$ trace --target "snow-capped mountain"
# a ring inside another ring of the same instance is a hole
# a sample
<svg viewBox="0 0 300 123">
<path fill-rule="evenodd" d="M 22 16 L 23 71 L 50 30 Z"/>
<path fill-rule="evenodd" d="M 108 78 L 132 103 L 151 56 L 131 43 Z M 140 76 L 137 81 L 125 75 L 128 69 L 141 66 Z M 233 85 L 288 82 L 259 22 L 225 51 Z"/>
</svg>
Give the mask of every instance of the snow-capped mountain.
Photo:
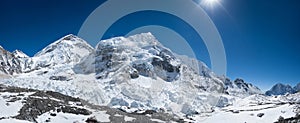
<svg viewBox="0 0 300 123">
<path fill-rule="evenodd" d="M 224 85 L 224 93 L 230 95 L 234 97 L 244 98 L 255 94 L 261 94 L 263 93 L 259 88 L 255 86 L 250 83 L 245 82 L 244 80 L 239 78 L 233 81 L 231 80 L 225 76 L 219 76 L 213 73 L 206 64 L 196 59 L 187 57 L 188 56 L 180 55 L 176 55 L 176 54 L 174 55 L 182 61 L 182 62 L 188 66 L 189 66 L 201 76 L 202 76 L 215 79 L 217 78 L 222 81 L 222 82 Z M 222 98 L 221 99 L 222 101 Z"/>
<path fill-rule="evenodd" d="M 0 82 L 7 85 L 28 88 L 59 92 L 74 97 L 79 97 L 92 103 L 98 105 L 102 105 L 117 108 L 128 113 L 144 113 L 145 111 L 166 112 L 174 114 L 184 119 L 184 116 L 188 119 L 195 115 L 202 117 L 208 117 L 204 114 L 210 115 L 216 111 L 215 108 L 225 108 L 229 106 L 234 106 L 240 101 L 246 100 L 245 104 L 250 105 L 253 103 L 260 105 L 259 100 L 263 102 L 272 103 L 273 100 L 268 102 L 272 97 L 266 97 L 262 95 L 260 89 L 255 86 L 240 79 L 232 81 L 225 76 L 219 76 L 215 74 L 202 62 L 185 56 L 181 56 L 174 53 L 169 49 L 165 47 L 150 33 L 144 33 L 127 37 L 117 37 L 100 41 L 94 50 L 88 43 L 76 36 L 72 35 L 68 35 L 60 39 L 49 45 L 33 57 L 29 57 L 20 51 L 16 51 L 11 53 L 0 47 L 1 70 L 5 74 L 12 74 L 11 78 L 0 79 Z M 298 100 L 293 97 L 288 97 L 287 102 L 291 100 Z M 15 72 L 16 67 L 19 72 Z"/>
<path fill-rule="evenodd" d="M 19 50 L 16 50 L 11 53 L 17 58 L 28 58 L 29 56 L 24 53 L 23 52 Z"/>
<path fill-rule="evenodd" d="M 29 57 L 24 53 L 21 51 L 17 50 L 12 53 L 8 51 L 7 51 L 1 47 L 0 48 L 1 71 L 7 74 L 14 74 L 31 72 L 32 71 L 47 67 L 49 68 L 56 65 L 70 64 L 75 64 L 79 62 L 83 57 L 88 55 L 92 53 L 94 51 L 93 49 L 88 43 L 81 39 L 71 34 L 66 36 L 51 44 L 38 53 L 33 57 Z"/>
<path fill-rule="evenodd" d="M 293 94 L 299 92 L 300 88 L 300 83 L 299 83 L 294 87 L 291 86 L 287 84 L 277 83 L 279 84 L 274 85 L 270 90 L 266 91 L 266 93 L 265 94 L 269 96 L 274 95 L 280 95 L 289 94 Z"/>
<path fill-rule="evenodd" d="M 49 64 L 60 64 L 73 62 L 75 63 L 85 56 L 89 55 L 92 51 L 93 53 L 93 48 L 85 41 L 74 35 L 70 34 L 66 36 L 49 45 L 45 48 L 33 56 L 36 57 L 42 57 L 48 60 L 49 61 L 44 61 L 47 62 Z"/>
<path fill-rule="evenodd" d="M 300 92 L 300 83 L 299 83 L 293 88 L 295 92 Z"/>
<path fill-rule="evenodd" d="M 195 112 L 208 111 L 218 100 L 218 96 L 214 96 L 212 93 L 220 94 L 223 90 L 223 85 L 222 81 L 215 77 L 214 78 L 201 76 L 190 67 L 186 65 L 169 50 L 159 43 L 151 33 L 144 33 L 137 35 L 131 36 L 127 38 L 122 37 L 118 37 L 106 40 L 100 41 L 96 48 L 95 57 L 86 57 L 81 62 L 79 66 L 91 66 L 95 65 L 95 70 L 97 81 L 101 81 L 105 91 L 105 92 L 110 94 L 106 96 L 105 102 L 112 106 L 126 106 L 133 107 L 137 109 L 145 108 L 152 109 L 166 108 L 166 110 L 177 112 L 191 113 Z M 175 106 L 179 109 L 171 109 L 171 106 Z M 206 100 L 209 95 L 211 100 Z M 93 58 L 95 58 L 95 62 L 91 62 Z M 94 71 L 86 69 L 83 71 Z M 189 98 L 186 98 L 187 94 Z"/>
<path fill-rule="evenodd" d="M 262 92 L 259 88 L 255 86 L 250 83 L 245 83 L 243 79 L 239 79 L 239 78 L 235 80 L 232 83 L 228 78 L 224 80 L 226 93 L 230 94 L 228 95 L 233 95 L 238 96 L 244 98 L 242 97 L 246 97 L 254 94 L 262 94 Z"/>
<path fill-rule="evenodd" d="M 78 63 L 81 59 L 82 58 L 92 53 L 93 49 L 88 43 L 74 35 L 71 34 L 64 37 L 49 45 L 45 48 L 36 54 L 31 58 L 26 60 L 26 62 L 23 70 L 26 72 L 38 69 L 45 67 L 51 67 L 57 65 L 70 64 L 74 64 Z"/>
<path fill-rule="evenodd" d="M 17 55 L 6 50 L 1 46 L 0 47 L 0 75 L 1 73 L 4 74 L 11 74 L 9 75 L 16 73 L 21 73 L 20 60 L 19 61 L 18 56 L 14 56 Z"/>
</svg>

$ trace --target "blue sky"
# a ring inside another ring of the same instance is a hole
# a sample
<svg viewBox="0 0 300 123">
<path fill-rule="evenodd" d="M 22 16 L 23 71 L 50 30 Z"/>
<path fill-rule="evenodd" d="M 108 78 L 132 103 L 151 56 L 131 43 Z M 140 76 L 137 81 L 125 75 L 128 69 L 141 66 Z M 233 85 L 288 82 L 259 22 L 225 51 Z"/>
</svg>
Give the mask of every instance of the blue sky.
<svg viewBox="0 0 300 123">
<path fill-rule="evenodd" d="M 221 0 L 222 6 L 216 5 L 213 9 L 205 8 L 206 11 L 213 21 L 218 29 L 222 37 L 226 52 L 227 58 L 227 75 L 232 79 L 239 77 L 258 86 L 264 90 L 268 89 L 274 84 L 279 82 L 294 85 L 300 81 L 300 23 L 300 0 Z M 72 33 L 77 34 L 81 25 L 87 17 L 93 10 L 105 1 L 99 0 L 91 0 L 87 1 L 81 0 L 30 0 L 26 1 L 16 0 L 0 0 L 0 45 L 10 51 L 19 49 L 31 56 L 46 46 L 64 35 Z M 174 28 L 182 35 L 186 35 L 188 41 L 199 59 L 210 65 L 209 56 L 203 42 L 197 42 L 194 40 L 201 40 L 190 27 L 179 19 L 168 14 L 148 11 L 127 16 L 115 23 L 113 27 L 107 32 L 105 38 L 122 35 L 126 34 L 130 29 L 140 25 L 151 24 L 155 24 L 167 26 Z M 141 20 L 142 17 L 144 20 L 138 22 L 134 20 Z M 152 21 L 150 17 L 156 17 Z M 125 23 L 130 23 L 125 26 Z"/>
</svg>

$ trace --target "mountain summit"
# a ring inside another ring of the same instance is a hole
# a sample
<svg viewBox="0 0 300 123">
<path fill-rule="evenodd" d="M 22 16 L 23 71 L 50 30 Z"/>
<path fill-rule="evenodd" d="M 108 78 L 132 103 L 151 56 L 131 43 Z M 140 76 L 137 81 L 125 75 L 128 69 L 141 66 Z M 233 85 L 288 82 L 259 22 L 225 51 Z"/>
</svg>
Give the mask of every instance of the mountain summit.
<svg viewBox="0 0 300 123">
<path fill-rule="evenodd" d="M 39 59 L 40 64 L 41 63 L 44 63 L 48 65 L 53 64 L 59 64 L 68 63 L 72 62 L 75 63 L 79 62 L 81 58 L 88 55 L 92 52 L 93 52 L 93 48 L 85 41 L 78 37 L 72 34 L 70 34 L 66 36 L 49 45 L 45 48 L 36 54 L 34 55 L 35 59 Z"/>
<path fill-rule="evenodd" d="M 15 52 L 14 50 L 12 54 L 17 58 L 26 58 L 30 57 L 26 55 L 26 54 L 19 50 L 15 50 Z"/>
<path fill-rule="evenodd" d="M 17 54 L 12 53 L 6 50 L 1 46 L 0 47 L 0 75 L 1 73 L 8 74 L 19 73 L 23 72 L 21 71 L 20 60 L 18 58 Z"/>
<path fill-rule="evenodd" d="M 299 83 L 294 87 L 291 86 L 287 84 L 277 83 L 279 84 L 274 85 L 270 90 L 266 91 L 266 93 L 265 94 L 269 96 L 274 95 L 281 95 L 288 94 L 292 94 L 296 93 L 300 91 L 300 83 Z"/>
</svg>

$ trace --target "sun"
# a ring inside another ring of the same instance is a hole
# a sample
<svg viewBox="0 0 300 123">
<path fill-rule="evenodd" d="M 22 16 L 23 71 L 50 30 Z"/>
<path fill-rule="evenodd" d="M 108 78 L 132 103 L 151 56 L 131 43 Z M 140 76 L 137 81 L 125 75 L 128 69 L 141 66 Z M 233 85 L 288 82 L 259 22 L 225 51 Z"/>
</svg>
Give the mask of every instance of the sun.
<svg viewBox="0 0 300 123">
<path fill-rule="evenodd" d="M 200 4 L 206 7 L 210 8 L 214 8 L 215 6 L 220 4 L 220 0 L 202 0 Z"/>
</svg>

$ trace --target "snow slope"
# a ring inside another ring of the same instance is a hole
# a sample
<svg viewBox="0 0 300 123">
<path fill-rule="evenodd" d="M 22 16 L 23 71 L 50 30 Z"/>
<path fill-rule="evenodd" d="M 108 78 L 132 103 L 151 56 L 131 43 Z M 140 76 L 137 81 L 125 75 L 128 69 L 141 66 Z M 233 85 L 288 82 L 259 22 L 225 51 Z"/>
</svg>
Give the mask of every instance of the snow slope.
<svg viewBox="0 0 300 123">
<path fill-rule="evenodd" d="M 23 69 L 24 72 L 28 72 L 42 68 L 47 67 L 47 68 L 58 65 L 70 64 L 74 64 L 78 63 L 81 59 L 82 58 L 88 55 L 93 52 L 93 49 L 88 43 L 74 35 L 71 34 L 64 37 L 49 45 L 45 48 L 39 52 L 33 57 L 25 60 L 24 64 Z"/>
<path fill-rule="evenodd" d="M 290 106 L 287 104 L 275 108 L 261 109 L 263 110 L 253 111 L 245 111 L 237 113 L 229 112 L 222 111 L 215 114 L 203 121 L 203 123 L 214 123 L 222 121 L 222 123 L 265 123 L 271 123 L 277 121 L 280 116 L 282 116 L 285 118 L 287 118 L 295 116 L 295 112 L 294 114 L 293 109 L 294 106 Z M 264 116 L 260 117 L 258 115 L 260 114 L 264 114 Z M 249 108 L 247 107 L 240 107 L 243 108 Z M 258 109 L 262 108 L 264 107 L 260 107 Z"/>
</svg>

